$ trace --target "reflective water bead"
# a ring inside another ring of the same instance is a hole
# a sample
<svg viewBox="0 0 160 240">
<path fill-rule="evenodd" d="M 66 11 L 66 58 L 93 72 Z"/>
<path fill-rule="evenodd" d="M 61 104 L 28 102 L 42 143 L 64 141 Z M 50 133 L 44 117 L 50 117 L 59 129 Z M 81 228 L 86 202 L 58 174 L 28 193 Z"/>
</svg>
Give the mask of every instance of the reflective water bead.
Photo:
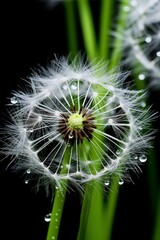
<svg viewBox="0 0 160 240">
<path fill-rule="evenodd" d="M 120 184 L 118 185 L 123 185 L 124 183 L 123 179 L 120 179 L 118 183 Z"/>
<path fill-rule="evenodd" d="M 66 84 L 65 84 L 62 86 L 63 90 L 67 90 L 68 88 Z"/>
<path fill-rule="evenodd" d="M 147 43 L 150 43 L 152 41 L 152 37 L 151 36 L 147 36 L 145 39 L 146 44 Z"/>
<path fill-rule="evenodd" d="M 15 96 L 10 99 L 10 100 L 12 104 L 16 104 L 18 102 L 16 97 Z"/>
<path fill-rule="evenodd" d="M 27 178 L 25 181 L 25 184 L 28 184 L 29 182 L 29 180 Z"/>
<path fill-rule="evenodd" d="M 147 157 L 143 154 L 139 157 L 139 160 L 142 162 L 146 162 L 147 161 Z"/>
<path fill-rule="evenodd" d="M 28 173 L 26 174 L 28 174 L 32 173 L 31 172 L 30 168 L 29 170 L 28 168 L 26 172 Z"/>
<path fill-rule="evenodd" d="M 106 181 L 104 185 L 107 186 L 109 185 L 109 181 Z"/>
<path fill-rule="evenodd" d="M 111 118 L 109 119 L 108 120 L 108 124 L 112 124 L 113 123 L 113 119 Z"/>
<path fill-rule="evenodd" d="M 44 218 L 44 219 L 46 222 L 50 222 L 51 218 L 51 213 L 47 214 L 46 214 Z"/>
<path fill-rule="evenodd" d="M 144 80 L 145 79 L 145 75 L 143 74 L 139 74 L 138 78 L 140 79 L 138 80 Z"/>
<path fill-rule="evenodd" d="M 157 57 L 160 57 L 160 52 L 159 50 L 156 54 Z"/>
<path fill-rule="evenodd" d="M 145 101 L 141 102 L 141 107 L 145 108 L 146 107 L 146 103 L 144 102 Z"/>
<path fill-rule="evenodd" d="M 74 82 L 71 86 L 72 91 L 73 90 L 76 90 L 77 88 L 77 84 L 75 83 Z"/>
<path fill-rule="evenodd" d="M 98 93 L 97 92 L 93 92 L 93 97 L 97 97 L 98 95 Z"/>
<path fill-rule="evenodd" d="M 117 150 L 116 153 L 118 155 L 120 155 L 121 151 L 119 150 Z"/>
<path fill-rule="evenodd" d="M 69 139 L 71 139 L 75 136 L 73 134 L 69 134 Z"/>
</svg>

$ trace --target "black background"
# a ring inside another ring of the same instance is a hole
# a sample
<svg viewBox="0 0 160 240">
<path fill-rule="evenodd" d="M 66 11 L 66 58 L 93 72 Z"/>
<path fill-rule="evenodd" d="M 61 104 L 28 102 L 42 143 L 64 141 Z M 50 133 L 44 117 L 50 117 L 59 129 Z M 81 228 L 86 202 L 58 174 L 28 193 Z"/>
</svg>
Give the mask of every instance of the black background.
<svg viewBox="0 0 160 240">
<path fill-rule="evenodd" d="M 30 75 L 31 69 L 36 68 L 38 64 L 46 66 L 55 56 L 68 56 L 64 10 L 62 4 L 57 5 L 52 9 L 47 8 L 41 1 L 31 0 L 17 0 L 13 1 L 9 0 L 1 3 L 1 17 L 3 15 L 1 22 L 1 72 L 0 103 L 1 111 L 3 111 L 5 105 L 6 99 L 9 95 L 11 90 L 15 89 L 20 80 Z M 7 163 L 3 161 L 0 165 L 0 218 L 1 222 L 0 227 L 0 239 L 5 240 L 15 239 L 18 240 L 45 240 L 48 224 L 44 220 L 44 216 L 51 211 L 51 198 L 47 197 L 43 188 L 37 193 L 33 190 L 31 184 L 26 184 L 21 174 L 14 173 L 6 169 Z M 125 183 L 120 189 L 120 194 L 115 219 L 112 240 L 122 239 L 151 240 L 152 229 L 154 222 L 149 189 L 148 168 L 152 165 L 152 161 L 148 160 L 142 168 L 143 173 L 138 176 L 133 176 L 134 184 L 130 183 Z M 66 201 L 60 234 L 60 240 L 76 240 L 76 231 L 78 226 L 80 207 L 79 193 L 74 192 L 69 192 Z M 153 105 L 154 109 L 159 110 L 159 105 L 157 101 L 160 92 L 151 90 L 150 93 L 150 101 Z M 96 14 L 96 4 L 92 3 Z M 159 133 L 156 134 L 157 143 L 159 139 Z M 155 127 L 158 128 L 158 119 L 155 123 Z M 84 51 L 82 43 L 79 50 Z M 158 163 L 158 153 L 157 158 Z"/>
</svg>

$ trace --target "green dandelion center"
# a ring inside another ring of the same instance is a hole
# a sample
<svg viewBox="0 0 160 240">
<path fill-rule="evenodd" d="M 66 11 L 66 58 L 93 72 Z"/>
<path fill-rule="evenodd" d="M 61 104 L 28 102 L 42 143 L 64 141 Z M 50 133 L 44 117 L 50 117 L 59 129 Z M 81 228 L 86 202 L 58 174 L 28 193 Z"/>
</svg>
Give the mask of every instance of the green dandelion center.
<svg viewBox="0 0 160 240">
<path fill-rule="evenodd" d="M 87 138 L 89 142 L 92 138 L 92 134 L 94 130 L 96 127 L 94 123 L 95 119 L 93 115 L 85 108 L 80 109 L 80 111 L 76 111 L 75 106 L 72 110 L 71 108 L 72 113 L 71 114 L 67 113 L 61 113 L 61 117 L 60 117 L 58 125 L 58 130 L 61 134 L 63 138 L 64 139 L 65 139 L 67 143 L 74 144 L 74 143 L 76 139 L 79 144 L 79 142 L 83 142 L 83 138 Z"/>
<path fill-rule="evenodd" d="M 68 127 L 73 130 L 82 130 L 84 125 L 83 123 L 85 119 L 85 117 L 81 116 L 83 115 L 78 113 L 74 113 L 70 115 L 68 121 Z"/>
</svg>

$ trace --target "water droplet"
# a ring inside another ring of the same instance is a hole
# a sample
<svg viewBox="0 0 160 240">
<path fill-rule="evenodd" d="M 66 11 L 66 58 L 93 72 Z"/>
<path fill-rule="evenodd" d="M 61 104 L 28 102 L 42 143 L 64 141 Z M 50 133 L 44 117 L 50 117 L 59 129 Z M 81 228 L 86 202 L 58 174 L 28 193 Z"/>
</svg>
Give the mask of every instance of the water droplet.
<svg viewBox="0 0 160 240">
<path fill-rule="evenodd" d="M 35 131 L 33 130 L 35 129 L 31 128 L 27 131 L 31 133 Z"/>
<path fill-rule="evenodd" d="M 108 119 L 108 124 L 112 124 L 113 123 L 113 119 L 109 118 L 111 119 Z"/>
<path fill-rule="evenodd" d="M 118 155 L 120 155 L 121 151 L 119 150 L 117 150 L 116 153 Z"/>
<path fill-rule="evenodd" d="M 54 240 L 55 238 L 53 235 L 52 238 Z"/>
<path fill-rule="evenodd" d="M 134 155 L 134 158 L 135 160 L 139 158 L 138 157 L 137 155 Z"/>
<path fill-rule="evenodd" d="M 68 139 L 72 139 L 74 137 L 72 133 L 70 133 L 68 137 L 70 138 Z"/>
<path fill-rule="evenodd" d="M 157 57 L 160 57 L 160 52 L 159 50 L 156 54 Z"/>
<path fill-rule="evenodd" d="M 138 78 L 140 79 L 138 80 L 144 80 L 145 79 L 145 75 L 143 74 L 139 74 Z"/>
<path fill-rule="evenodd" d="M 62 86 L 63 90 L 67 90 L 67 88 L 68 88 L 66 84 L 65 84 Z"/>
<path fill-rule="evenodd" d="M 104 185 L 107 186 L 109 185 L 109 181 L 106 181 Z"/>
<path fill-rule="evenodd" d="M 43 116 L 39 115 L 37 120 L 39 121 L 37 122 L 41 122 L 42 121 L 42 117 Z"/>
<path fill-rule="evenodd" d="M 29 180 L 27 178 L 25 181 L 25 184 L 28 184 L 29 182 Z"/>
<path fill-rule="evenodd" d="M 54 111 L 55 116 L 57 116 L 57 118 L 60 114 L 61 113 L 57 110 Z"/>
<path fill-rule="evenodd" d="M 97 92 L 93 92 L 93 97 L 97 97 L 98 95 L 98 93 Z"/>
<path fill-rule="evenodd" d="M 10 100 L 12 104 L 16 104 L 18 102 L 16 97 L 15 96 L 10 99 Z"/>
<path fill-rule="evenodd" d="M 146 103 L 144 102 L 145 101 L 141 102 L 141 107 L 145 108 L 146 107 Z"/>
<path fill-rule="evenodd" d="M 51 213 L 47 214 L 46 214 L 44 218 L 44 219 L 46 222 L 50 222 L 51 218 Z"/>
<path fill-rule="evenodd" d="M 30 168 L 29 170 L 28 168 L 26 172 L 28 173 L 26 174 L 28 174 L 32 173 L 31 172 Z"/>
<path fill-rule="evenodd" d="M 66 164 L 66 168 L 69 169 L 70 169 L 70 164 Z"/>
<path fill-rule="evenodd" d="M 76 90 L 77 88 L 77 84 L 75 83 L 74 82 L 71 86 L 72 91 L 73 90 Z"/>
<path fill-rule="evenodd" d="M 145 39 L 146 44 L 147 43 L 150 43 L 152 41 L 152 37 L 151 36 L 147 36 Z"/>
<path fill-rule="evenodd" d="M 147 161 L 147 157 L 143 154 L 139 157 L 139 160 L 142 162 L 146 162 Z"/>
<path fill-rule="evenodd" d="M 118 185 L 123 185 L 124 183 L 123 179 L 120 179 L 118 183 L 120 184 Z"/>
</svg>

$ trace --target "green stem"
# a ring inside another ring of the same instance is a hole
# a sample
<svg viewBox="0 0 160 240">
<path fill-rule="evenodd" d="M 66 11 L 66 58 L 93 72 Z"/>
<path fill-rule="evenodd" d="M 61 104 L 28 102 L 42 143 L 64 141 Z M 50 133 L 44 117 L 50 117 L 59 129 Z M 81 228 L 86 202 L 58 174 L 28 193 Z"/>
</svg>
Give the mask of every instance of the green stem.
<svg viewBox="0 0 160 240">
<path fill-rule="evenodd" d="M 101 222 L 103 221 L 102 214 L 103 194 L 102 195 L 103 190 L 101 184 L 96 180 L 93 184 L 93 188 L 92 197 L 90 201 L 90 207 L 88 219 L 86 231 L 84 240 L 88 240 L 92 239 L 93 240 L 98 240 L 96 239 L 102 240 L 104 230 L 102 226 L 103 223 Z M 105 230 L 106 232 L 106 227 Z"/>
<path fill-rule="evenodd" d="M 159 240 L 160 234 L 160 190 L 158 194 L 159 194 L 157 201 L 156 209 L 155 214 L 155 221 L 153 235 L 152 240 Z"/>
<path fill-rule="evenodd" d="M 70 57 L 74 59 L 74 58 L 77 54 L 78 50 L 78 41 L 77 32 L 76 21 L 75 10 L 74 6 L 75 2 L 73 1 L 64 1 L 65 10 L 66 20 L 66 26 L 68 42 L 68 49 L 69 51 L 71 56 Z"/>
<path fill-rule="evenodd" d="M 120 63 L 122 55 L 123 47 L 122 48 L 123 38 L 117 37 L 116 36 L 114 44 L 114 48 L 112 54 L 111 60 L 109 65 L 111 70 L 112 69 L 117 68 Z M 118 36 L 122 34 L 125 29 L 127 21 L 128 13 L 124 11 L 124 7 L 128 6 L 130 2 L 129 0 L 121 0 L 121 2 L 119 6 L 119 12 L 118 21 L 116 25 L 117 26 L 116 31 L 116 32 Z"/>
<path fill-rule="evenodd" d="M 109 59 L 109 55 L 110 37 L 110 33 L 113 20 L 112 15 L 113 17 L 114 3 L 116 1 L 112 0 L 102 0 L 101 6 L 100 17 L 100 29 L 99 46 L 99 54 L 101 58 L 105 59 Z"/>
<path fill-rule="evenodd" d="M 91 10 L 89 5 L 89 1 L 87 0 L 77 0 L 78 8 L 79 15 L 82 29 L 83 38 L 86 51 L 87 55 L 89 59 L 89 60 L 93 60 L 97 55 L 96 37 L 95 34 L 94 24 L 93 22 Z"/>
<path fill-rule="evenodd" d="M 104 205 L 103 212 L 103 229 L 106 229 L 107 227 L 107 231 L 104 232 L 104 236 L 103 240 L 110 240 L 112 235 L 112 231 L 114 219 L 116 208 L 118 197 L 119 196 L 118 189 L 119 191 L 118 177 L 114 177 L 116 178 L 112 178 L 111 186 L 110 188 L 109 195 L 107 199 L 107 203 Z"/>
<path fill-rule="evenodd" d="M 58 239 L 58 235 L 60 226 L 61 220 L 63 209 L 64 203 L 65 201 L 66 189 L 61 190 L 57 189 L 55 194 L 53 207 L 52 209 L 51 218 L 49 226 L 46 240 L 54 240 Z"/>
<path fill-rule="evenodd" d="M 83 202 L 81 211 L 80 222 L 79 229 L 78 233 L 77 240 L 84 240 L 85 238 L 86 231 L 88 219 L 88 217 L 90 210 L 90 206 L 92 194 L 93 188 L 91 185 L 86 185 L 83 198 Z"/>
<path fill-rule="evenodd" d="M 46 240 L 57 240 L 60 227 L 61 219 L 64 205 L 65 201 L 65 198 L 67 190 L 67 184 L 68 184 L 67 180 L 62 180 L 64 181 L 61 181 L 59 186 L 57 186 L 53 204 L 51 215 L 51 219 L 49 225 L 47 236 Z M 70 154 L 71 148 L 66 146 L 66 149 L 64 150 L 63 161 L 62 165 L 61 174 L 66 174 L 68 170 L 66 167 L 70 160 Z"/>
</svg>

